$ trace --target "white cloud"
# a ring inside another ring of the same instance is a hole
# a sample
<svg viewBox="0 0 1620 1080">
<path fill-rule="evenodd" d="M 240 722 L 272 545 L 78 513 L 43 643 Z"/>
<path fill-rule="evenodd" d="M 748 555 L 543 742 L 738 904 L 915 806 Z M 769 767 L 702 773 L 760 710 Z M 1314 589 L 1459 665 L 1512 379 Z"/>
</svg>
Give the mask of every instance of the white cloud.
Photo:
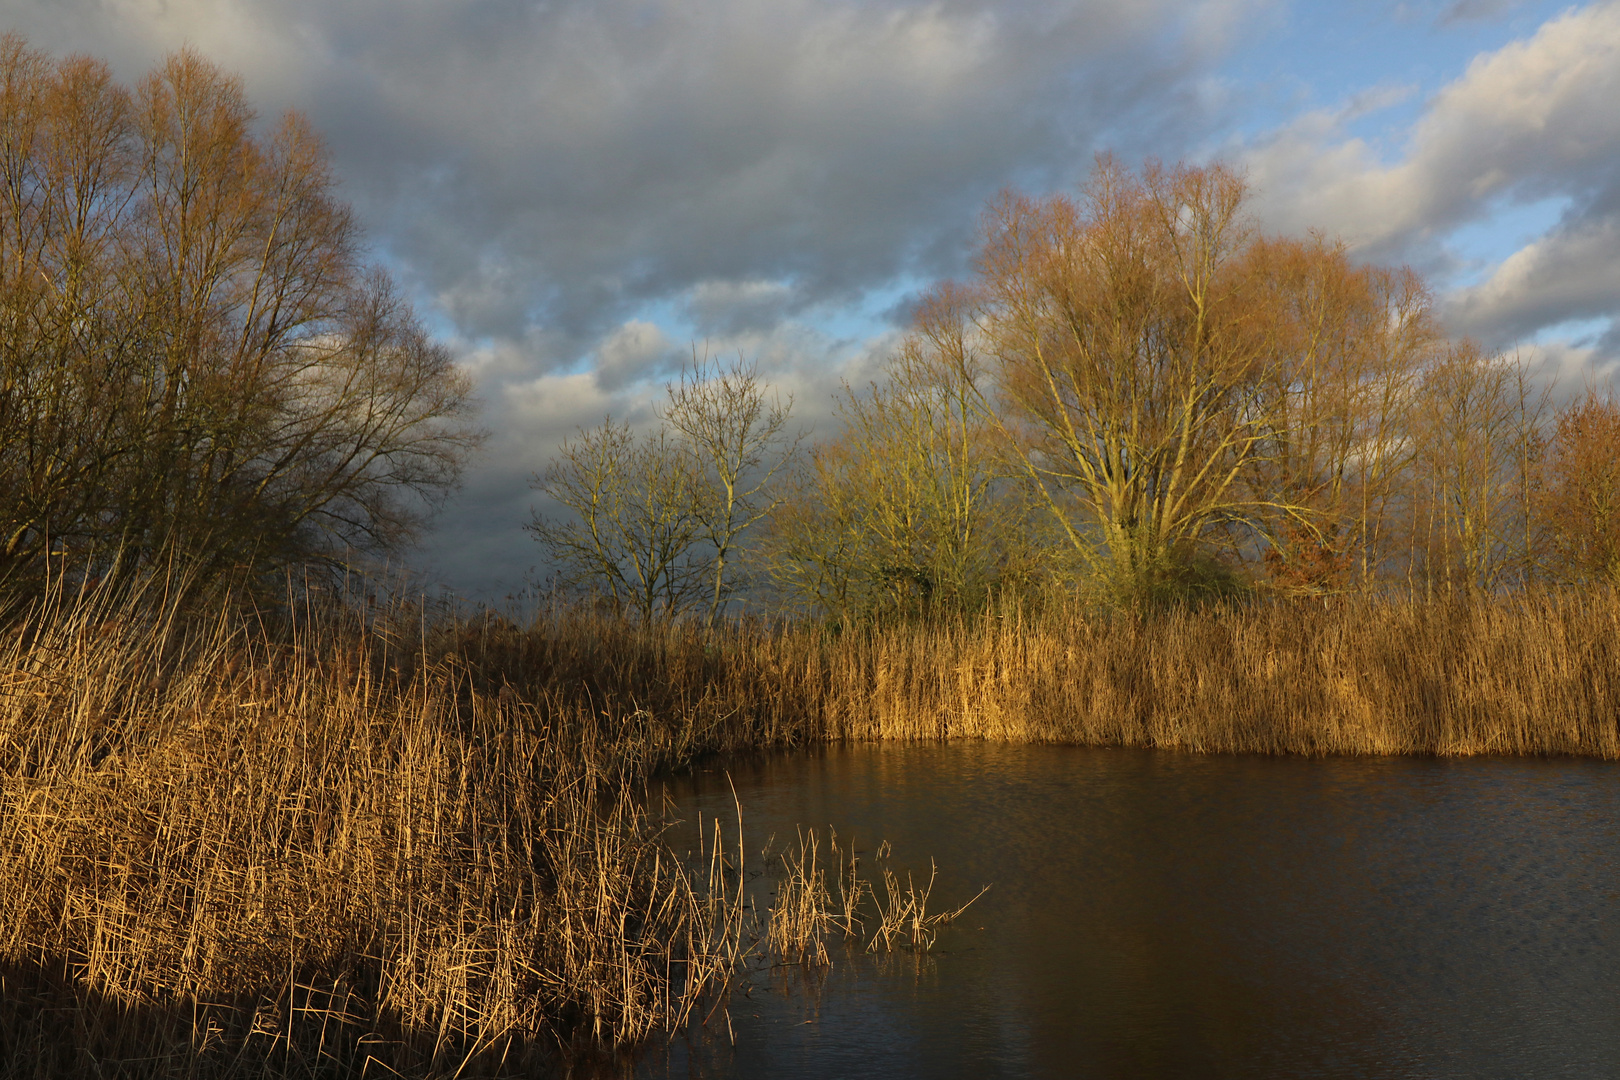
<svg viewBox="0 0 1620 1080">
<path fill-rule="evenodd" d="M 1342 137 L 1342 126 L 1355 112 L 1312 112 L 1244 151 L 1251 177 L 1266 199 L 1268 216 L 1279 226 L 1295 229 L 1311 225 L 1333 229 L 1360 246 L 1376 250 L 1431 236 L 1475 216 L 1500 194 L 1530 199 L 1573 188 L 1594 190 L 1613 181 L 1620 140 L 1620 58 L 1620 4 L 1610 2 L 1569 13 L 1544 25 L 1533 37 L 1477 58 L 1462 76 L 1437 93 L 1410 133 L 1405 158 L 1386 166 L 1364 141 Z"/>
<path fill-rule="evenodd" d="M 641 320 L 630 320 L 613 331 L 595 350 L 593 365 L 597 382 L 604 390 L 613 390 L 634 382 L 667 374 L 672 367 L 678 368 L 679 360 L 669 340 L 657 324 Z"/>
<path fill-rule="evenodd" d="M 1526 245 L 1501 263 L 1487 281 L 1452 296 L 1446 306 L 1451 320 L 1486 338 L 1496 340 L 1523 337 L 1536 329 L 1576 319 L 1620 315 L 1620 215 L 1587 215 Z"/>
<path fill-rule="evenodd" d="M 1445 244 L 1452 230 L 1555 198 L 1569 207 L 1559 222 L 1508 257 L 1482 283 L 1442 299 L 1451 326 L 1497 347 L 1528 339 L 1541 328 L 1571 319 L 1620 315 L 1620 107 L 1620 4 L 1611 1 L 1564 13 L 1527 38 L 1476 58 L 1462 75 L 1435 94 L 1409 132 L 1403 157 L 1386 164 L 1368 144 L 1343 133 L 1350 109 L 1306 114 L 1241 151 L 1268 226 L 1289 232 L 1315 226 L 1344 236 L 1365 258 L 1407 262 L 1441 277 L 1458 263 Z"/>
</svg>

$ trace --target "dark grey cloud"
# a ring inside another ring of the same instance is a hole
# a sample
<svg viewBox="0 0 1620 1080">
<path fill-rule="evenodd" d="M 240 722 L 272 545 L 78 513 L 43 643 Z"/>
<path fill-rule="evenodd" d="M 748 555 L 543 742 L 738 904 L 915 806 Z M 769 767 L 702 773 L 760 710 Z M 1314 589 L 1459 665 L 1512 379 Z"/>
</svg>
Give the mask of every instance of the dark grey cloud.
<svg viewBox="0 0 1620 1080">
<path fill-rule="evenodd" d="M 1097 148 L 1174 158 L 1208 131 L 1211 110 L 1200 84 L 1248 13 L 1274 0 L 569 0 L 0 0 L 0 20 L 52 51 L 105 55 L 129 79 L 183 43 L 239 74 L 263 112 L 300 108 L 326 136 L 340 177 L 374 243 L 478 378 L 496 438 L 428 553 L 439 569 L 479 592 L 508 587 L 528 568 L 521 554 L 496 555 L 515 542 L 529 475 L 570 427 L 614 415 L 648 416 L 651 392 L 694 346 L 757 357 L 773 379 L 800 392 L 801 412 L 816 413 L 844 373 L 866 377 L 877 347 L 814 329 L 817 318 L 895 283 L 962 272 L 981 205 L 1003 185 L 1050 189 L 1079 179 Z M 684 341 L 653 309 L 692 330 Z"/>
<path fill-rule="evenodd" d="M 798 305 L 848 300 L 904 272 L 931 274 L 961 260 L 978 206 L 1005 183 L 1073 180 L 1102 131 L 1135 111 L 1197 123 L 1175 98 L 1192 61 L 1170 28 L 1195 5 L 1081 0 L 1067 4 L 743 2 L 403 5 L 389 2 L 343 4 L 325 35 L 335 63 L 320 70 L 311 107 L 393 254 L 468 336 L 514 338 L 535 323 L 565 335 L 579 351 L 638 307 L 709 282 L 787 282 Z"/>
</svg>

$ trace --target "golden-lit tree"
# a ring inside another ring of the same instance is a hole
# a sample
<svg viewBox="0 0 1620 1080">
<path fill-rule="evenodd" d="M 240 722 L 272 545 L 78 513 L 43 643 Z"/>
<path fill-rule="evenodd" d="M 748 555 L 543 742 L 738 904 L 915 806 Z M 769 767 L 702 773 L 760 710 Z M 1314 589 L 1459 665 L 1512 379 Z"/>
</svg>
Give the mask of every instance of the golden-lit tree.
<svg viewBox="0 0 1620 1080">
<path fill-rule="evenodd" d="M 1620 402 L 1591 390 L 1558 413 L 1547 461 L 1547 476 L 1539 510 L 1547 532 L 1549 561 L 1557 579 L 1575 582 L 1598 582 L 1620 586 Z"/>
<path fill-rule="evenodd" d="M 1271 399 L 1284 365 L 1264 279 L 1248 259 L 1257 237 L 1243 216 L 1244 182 L 1227 167 L 1146 169 L 1140 177 L 1103 158 L 1079 199 L 1005 196 L 990 209 L 981 261 L 984 329 L 998 363 L 1004 414 L 1027 475 L 1065 532 L 1070 546 L 1116 589 L 1128 595 L 1150 592 L 1175 579 L 1218 527 L 1260 528 L 1262 519 L 1287 518 L 1315 530 L 1307 501 L 1286 490 L 1261 490 L 1246 481 L 1273 454 L 1280 422 Z"/>
<path fill-rule="evenodd" d="M 363 265 L 352 215 L 336 196 L 324 149 L 303 120 L 292 114 L 261 134 L 239 83 L 188 50 L 172 56 L 130 91 L 91 58 L 50 59 L 9 34 L 0 45 L 0 571 L 25 573 L 53 552 L 139 559 L 177 545 L 217 566 L 339 559 L 352 549 L 388 548 L 409 538 L 435 500 L 451 489 L 480 434 L 470 426 L 469 386 L 444 349 L 431 342 L 380 271 Z"/>
<path fill-rule="evenodd" d="M 1303 240 L 1276 238 L 1258 241 L 1246 257 L 1259 303 L 1254 317 L 1264 324 L 1273 354 L 1265 364 L 1270 375 L 1256 410 L 1273 425 L 1267 445 L 1253 458 L 1246 480 L 1260 511 L 1254 518 L 1264 546 L 1264 563 L 1272 583 L 1288 591 L 1320 592 L 1369 585 L 1390 561 L 1390 536 L 1409 507 L 1406 488 L 1414 451 L 1410 436 L 1417 386 L 1442 345 L 1423 283 L 1410 271 L 1352 264 L 1343 246 L 1314 235 Z M 1268 502 L 1280 512 L 1265 513 Z"/>
<path fill-rule="evenodd" d="M 912 328 L 877 380 L 860 392 L 846 387 L 837 407 L 842 431 L 816 447 L 795 491 L 776 516 L 766 553 L 776 585 L 798 605 L 838 616 L 942 613 L 978 608 L 996 588 L 1021 588 L 1039 560 L 1028 538 L 1027 507 L 1013 486 L 986 395 L 989 379 L 974 318 L 975 298 L 961 287 L 942 286 L 923 298 Z"/>
<path fill-rule="evenodd" d="M 1489 591 L 1526 581 L 1539 559 L 1533 521 L 1534 485 L 1540 470 L 1546 393 L 1531 379 L 1531 371 L 1522 361 L 1483 352 L 1471 342 L 1464 341 L 1448 346 L 1423 373 L 1412 412 L 1413 465 L 1409 479 L 1411 507 L 1407 517 L 1412 571 L 1426 589 Z"/>
</svg>

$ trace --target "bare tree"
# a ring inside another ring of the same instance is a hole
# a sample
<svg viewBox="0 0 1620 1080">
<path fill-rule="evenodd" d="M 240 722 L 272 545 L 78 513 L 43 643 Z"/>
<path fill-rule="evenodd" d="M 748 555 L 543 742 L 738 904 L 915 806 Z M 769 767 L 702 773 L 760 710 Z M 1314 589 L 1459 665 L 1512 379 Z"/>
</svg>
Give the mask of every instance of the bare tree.
<svg viewBox="0 0 1620 1080">
<path fill-rule="evenodd" d="M 729 364 L 693 363 L 667 391 L 658 427 L 643 436 L 610 420 L 569 440 L 531 486 L 564 508 L 561 516 L 548 516 L 537 511 L 527 527 L 541 544 L 564 585 L 603 594 L 616 607 L 646 620 L 675 618 L 702 601 L 712 626 L 735 583 L 727 573 L 746 534 L 778 506 L 777 481 L 796 455 L 798 440 L 786 433 L 792 403 L 769 395 L 753 364 L 740 358 Z"/>
<path fill-rule="evenodd" d="M 795 458 L 801 439 L 786 430 L 793 401 L 770 395 L 759 378 L 756 364 L 739 357 L 730 364 L 712 364 L 695 360 L 667 390 L 668 401 L 661 414 L 680 448 L 691 460 L 691 469 L 698 482 L 694 491 L 693 515 L 698 525 L 697 536 L 711 547 L 712 567 L 708 622 L 714 624 L 731 586 L 726 574 L 743 535 L 765 518 L 778 506 L 777 480 Z"/>
<path fill-rule="evenodd" d="M 1391 517 L 1402 509 L 1414 449 L 1409 437 L 1416 387 L 1441 345 L 1426 289 L 1412 272 L 1351 264 L 1342 245 L 1313 236 L 1305 240 L 1267 239 L 1256 243 L 1246 259 L 1263 303 L 1255 317 L 1271 324 L 1270 384 L 1263 388 L 1259 411 L 1273 424 L 1268 445 L 1253 458 L 1245 480 L 1260 511 L 1253 518 L 1272 583 L 1291 591 L 1323 592 L 1349 587 L 1352 579 L 1367 589 L 1389 559 L 1383 547 Z"/>
<path fill-rule="evenodd" d="M 837 408 L 843 430 L 814 450 L 811 463 L 773 525 L 768 550 L 777 586 L 798 605 L 840 617 L 882 614 L 921 614 L 977 608 L 996 587 L 1023 586 L 1034 561 L 1026 534 L 1027 510 L 1010 483 L 986 393 L 990 382 L 980 349 L 973 294 L 958 286 L 942 286 L 923 298 L 913 327 L 876 382 L 858 392 L 846 386 Z"/>
<path fill-rule="evenodd" d="M 1516 574 L 1522 581 L 1534 556 L 1529 522 L 1522 517 L 1531 508 L 1533 484 L 1537 474 L 1546 395 L 1535 390 L 1522 363 L 1484 352 L 1466 340 L 1447 349 L 1424 374 L 1415 411 L 1414 509 L 1409 522 L 1417 567 L 1427 588 L 1486 591 L 1498 589 Z"/>
<path fill-rule="evenodd" d="M 701 496 L 699 479 L 691 470 L 691 459 L 661 430 L 642 437 L 608 418 L 598 427 L 580 431 L 562 447 L 532 486 L 568 511 L 558 518 L 536 512 L 526 527 L 542 545 L 565 584 L 602 595 L 618 611 L 628 611 L 645 622 L 676 617 L 702 595 L 711 563 L 699 549 L 703 530 L 697 507 Z"/>
<path fill-rule="evenodd" d="M 1255 317 L 1262 294 L 1244 260 L 1254 238 L 1241 213 L 1245 190 L 1241 179 L 1225 167 L 1150 169 L 1139 179 L 1103 158 L 1078 203 L 1061 196 L 1039 202 L 1008 195 L 991 209 L 981 261 L 986 330 L 1000 367 L 1004 414 L 1028 477 L 1060 524 L 1072 548 L 1118 589 L 1129 594 L 1153 589 L 1173 575 L 1216 525 L 1252 524 L 1261 513 L 1309 520 L 1302 507 L 1281 493 L 1257 493 L 1243 479 L 1271 448 L 1277 421 L 1266 409 L 1265 387 L 1273 383 L 1280 360 L 1268 321 Z"/>
<path fill-rule="evenodd" d="M 172 56 L 130 91 L 116 84 L 104 64 L 83 57 L 53 62 L 13 35 L 0 39 L 0 295 L 0 558 L 10 572 L 37 564 L 49 551 L 118 551 L 141 559 L 176 543 L 216 564 L 276 565 L 394 546 L 408 539 L 433 504 L 454 486 L 467 455 L 478 443 L 467 382 L 444 350 L 429 340 L 381 272 L 362 265 L 352 215 L 338 199 L 321 142 L 295 114 L 261 137 L 239 83 L 187 50 Z"/>
</svg>

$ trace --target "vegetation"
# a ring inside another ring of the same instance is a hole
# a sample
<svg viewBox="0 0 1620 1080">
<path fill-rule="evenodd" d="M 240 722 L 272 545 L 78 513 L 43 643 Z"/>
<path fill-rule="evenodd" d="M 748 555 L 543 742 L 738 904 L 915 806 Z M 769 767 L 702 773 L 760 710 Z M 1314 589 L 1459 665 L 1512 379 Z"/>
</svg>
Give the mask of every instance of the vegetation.
<svg viewBox="0 0 1620 1080">
<path fill-rule="evenodd" d="M 835 854 L 836 901 L 812 839 L 788 855 L 785 881 L 767 927 L 746 922 L 738 836 L 715 833 L 697 861 L 675 857 L 638 796 L 640 778 L 699 756 L 857 739 L 995 738 L 1226 752 L 1620 755 L 1620 594 L 1610 588 L 1394 602 L 1355 597 L 1136 613 L 1050 608 L 1037 620 L 1016 611 L 830 632 L 801 625 L 658 625 L 559 608 L 522 627 L 488 616 L 465 622 L 415 609 L 303 603 L 280 630 L 248 626 L 225 599 L 189 608 L 176 582 L 147 579 L 148 591 L 45 595 L 6 637 L 0 667 L 0 1076 L 299 1076 L 393 1069 L 411 1075 L 486 1075 L 621 1049 L 711 1015 L 728 980 L 756 947 L 812 964 L 839 930 L 888 946 L 927 947 L 938 924 L 926 886 L 885 874 L 881 901 Z"/>
<path fill-rule="evenodd" d="M 770 491 L 773 480 L 792 463 L 800 441 L 786 432 L 792 403 L 768 396 L 754 366 L 740 359 L 730 364 L 695 362 L 669 390 L 659 430 L 641 435 L 607 417 L 598 428 L 579 431 L 531 485 L 565 510 L 560 518 L 536 513 L 527 527 L 547 553 L 558 582 L 568 593 L 589 595 L 643 621 L 674 619 L 693 609 L 703 609 L 712 625 L 736 586 L 733 560 L 744 533 L 776 509 L 779 501 Z"/>
<path fill-rule="evenodd" d="M 80 57 L 55 62 L 8 34 L 0 39 L 0 576 L 14 588 L 43 582 L 50 562 L 105 571 L 159 561 L 173 548 L 186 550 L 189 566 L 275 568 L 396 546 L 411 535 L 424 510 L 452 487 L 479 434 L 471 425 L 468 386 L 443 347 L 431 342 L 380 270 L 363 265 L 353 217 L 337 199 L 321 142 L 296 114 L 259 136 L 240 84 L 189 51 L 174 55 L 130 90 L 115 83 L 105 63 Z"/>
<path fill-rule="evenodd" d="M 715 827 L 696 859 L 676 856 L 645 806 L 640 780 L 698 754 L 806 744 L 822 725 L 792 696 L 766 697 L 785 653 L 740 670 L 735 661 L 758 643 L 560 611 L 526 629 L 487 616 L 467 623 L 412 607 L 324 603 L 312 592 L 279 627 L 246 623 L 229 595 L 141 574 L 130 583 L 42 595 L 5 638 L 0 672 L 0 1077 L 117 1076 L 532 1075 L 536 1069 L 604 1063 L 655 1035 L 710 1020 L 730 982 L 754 960 L 803 962 L 780 938 L 786 905 L 760 927 L 745 902 L 742 836 Z M 927 893 L 891 882 L 872 947 L 929 943 L 942 917 L 926 913 Z M 874 893 L 851 872 L 843 929 L 858 936 L 861 904 Z"/>
<path fill-rule="evenodd" d="M 979 738 L 1260 753 L 1620 755 L 1620 404 L 1596 392 L 1556 412 L 1522 365 L 1443 338 L 1413 274 L 1352 264 L 1339 244 L 1263 236 L 1244 219 L 1242 179 L 1223 167 L 1128 170 L 1103 160 L 1079 199 L 1005 197 L 988 212 L 975 281 L 936 288 L 877 382 L 841 394 L 842 431 L 801 454 L 782 403 L 749 364 L 696 365 L 671 387 L 655 431 L 613 423 L 579 432 L 535 482 L 565 513 L 530 523 L 571 599 L 524 625 L 333 593 L 328 572 L 267 603 L 266 571 L 341 567 L 348 551 L 402 543 L 476 446 L 466 384 L 359 250 L 316 140 L 295 116 L 261 139 L 237 83 L 185 52 L 127 91 L 95 60 L 50 61 L 11 36 L 0 41 L 0 570 L 0 1077 L 519 1074 L 613 1055 L 712 1017 L 749 959 L 820 964 L 830 935 L 925 950 L 948 915 L 929 908 L 933 888 L 883 867 L 881 900 L 836 845 L 809 834 L 790 852 L 767 926 L 750 923 L 740 836 L 705 831 L 696 861 L 671 850 L 642 781 L 703 756 L 854 740 Z M 773 592 L 784 621 L 744 618 L 731 603 L 751 580 Z"/>
<path fill-rule="evenodd" d="M 727 539 L 754 569 L 756 604 L 833 623 L 975 614 L 997 596 L 1032 607 L 1055 593 L 1123 607 L 1248 596 L 1437 595 L 1613 581 L 1620 500 L 1620 405 L 1597 392 L 1557 410 L 1525 362 L 1443 336 L 1423 282 L 1410 271 L 1354 264 L 1341 243 L 1265 235 L 1246 217 L 1244 181 L 1224 166 L 1127 169 L 1104 157 L 1078 197 L 1005 195 L 987 210 L 974 280 L 932 289 L 876 382 L 842 391 L 836 430 L 796 461 L 747 470 L 755 505 L 773 510 L 741 520 Z M 682 425 L 672 416 L 638 453 L 680 458 Z M 604 490 L 654 492 L 656 469 L 645 462 Z M 678 618 L 680 603 L 639 606 L 641 617 Z M 568 471 L 586 441 L 569 444 L 555 469 Z"/>
</svg>

